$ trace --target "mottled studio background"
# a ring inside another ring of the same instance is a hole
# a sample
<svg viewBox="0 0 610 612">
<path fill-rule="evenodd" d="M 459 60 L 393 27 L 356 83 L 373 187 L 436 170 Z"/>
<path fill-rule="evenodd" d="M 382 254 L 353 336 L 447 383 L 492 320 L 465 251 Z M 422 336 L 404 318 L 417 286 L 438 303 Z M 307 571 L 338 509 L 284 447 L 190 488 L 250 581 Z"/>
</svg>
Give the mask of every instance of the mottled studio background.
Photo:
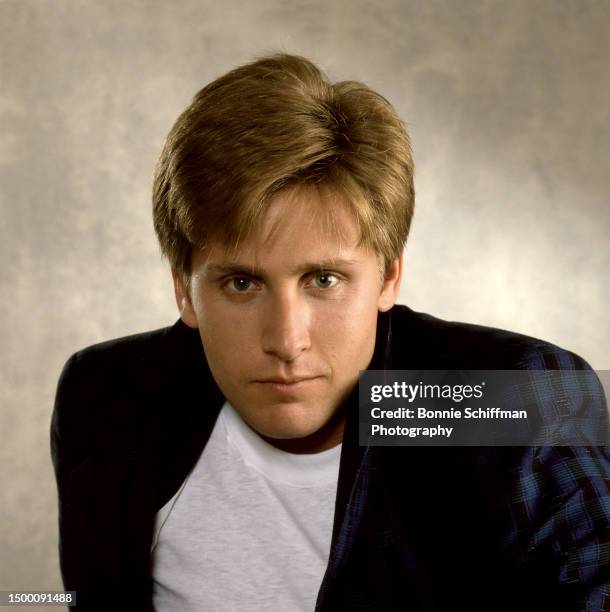
<svg viewBox="0 0 610 612">
<path fill-rule="evenodd" d="M 610 4 L 607 0 L 507 1 L 255 1 L 0 0 L 0 280 L 1 411 L 0 480 L 0 589 L 60 589 L 56 547 L 56 498 L 48 447 L 48 426 L 56 382 L 63 363 L 72 351 L 104 339 L 171 324 L 176 317 L 168 271 L 159 255 L 150 216 L 150 187 L 153 166 L 172 122 L 202 85 L 232 67 L 268 50 L 301 53 L 320 63 L 334 79 L 359 78 L 389 97 L 408 124 L 415 147 L 417 210 L 407 253 L 403 302 L 442 317 L 494 325 L 542 337 L 584 355 L 594 367 L 609 369 L 610 171 Z"/>
</svg>

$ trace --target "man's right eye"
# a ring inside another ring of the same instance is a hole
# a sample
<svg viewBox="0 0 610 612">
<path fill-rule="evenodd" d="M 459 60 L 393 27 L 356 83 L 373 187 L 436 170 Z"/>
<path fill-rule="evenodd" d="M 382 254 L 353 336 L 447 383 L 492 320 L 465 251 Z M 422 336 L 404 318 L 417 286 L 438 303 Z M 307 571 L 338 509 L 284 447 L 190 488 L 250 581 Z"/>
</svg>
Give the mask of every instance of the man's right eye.
<svg viewBox="0 0 610 612">
<path fill-rule="evenodd" d="M 233 290 L 237 292 L 244 292 L 252 287 L 252 280 L 247 277 L 235 277 L 229 280 L 229 287 Z"/>
</svg>

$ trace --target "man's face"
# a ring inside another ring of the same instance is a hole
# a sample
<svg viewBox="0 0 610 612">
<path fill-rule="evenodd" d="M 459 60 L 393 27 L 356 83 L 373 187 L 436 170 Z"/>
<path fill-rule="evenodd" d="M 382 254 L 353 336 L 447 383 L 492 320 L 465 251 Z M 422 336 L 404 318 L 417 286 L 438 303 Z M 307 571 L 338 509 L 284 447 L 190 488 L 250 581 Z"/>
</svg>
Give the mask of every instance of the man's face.
<svg viewBox="0 0 610 612">
<path fill-rule="evenodd" d="M 278 193 L 271 201 L 263 221 L 240 245 L 237 252 L 228 252 L 220 243 L 212 243 L 205 252 L 193 252 L 189 298 L 178 276 L 174 274 L 176 295 L 183 322 L 199 331 L 210 369 L 222 393 L 248 425 L 274 445 L 296 452 L 313 452 L 332 447 L 341 441 L 344 420 L 334 417 L 338 407 L 357 383 L 359 371 L 367 368 L 374 350 L 377 312 L 388 310 L 395 302 L 400 280 L 401 260 L 397 259 L 382 279 L 378 255 L 358 244 L 360 235 L 355 219 L 338 197 L 313 188 Z M 336 209 L 334 229 L 322 221 L 329 204 Z"/>
</svg>

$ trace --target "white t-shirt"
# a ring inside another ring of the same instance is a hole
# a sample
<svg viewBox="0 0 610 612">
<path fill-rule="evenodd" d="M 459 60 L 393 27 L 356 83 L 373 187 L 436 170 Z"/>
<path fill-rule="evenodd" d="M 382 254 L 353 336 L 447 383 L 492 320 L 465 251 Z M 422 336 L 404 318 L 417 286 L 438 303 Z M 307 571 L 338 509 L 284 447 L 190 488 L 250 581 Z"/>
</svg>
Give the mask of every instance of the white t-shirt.
<svg viewBox="0 0 610 612">
<path fill-rule="evenodd" d="M 218 612 L 222 611 L 257 612 L 313 611 L 329 556 L 341 445 L 319 453 L 306 455 L 288 453 L 273 447 L 247 426 L 231 406 L 225 403 L 202 455 L 178 492 L 158 513 L 152 549 L 153 602 L 157 612 Z"/>
</svg>

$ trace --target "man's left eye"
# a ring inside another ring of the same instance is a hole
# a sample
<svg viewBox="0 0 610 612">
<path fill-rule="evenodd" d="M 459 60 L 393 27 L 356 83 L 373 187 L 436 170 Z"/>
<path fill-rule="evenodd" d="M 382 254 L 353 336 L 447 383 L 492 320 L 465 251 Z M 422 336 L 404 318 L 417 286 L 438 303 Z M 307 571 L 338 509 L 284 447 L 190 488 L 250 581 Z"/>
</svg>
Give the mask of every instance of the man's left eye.
<svg viewBox="0 0 610 612">
<path fill-rule="evenodd" d="M 324 289 L 329 288 L 333 286 L 338 282 L 338 278 L 334 274 L 326 273 L 319 273 L 314 276 L 314 282 L 317 288 Z"/>
<path fill-rule="evenodd" d="M 243 293 L 247 291 L 252 288 L 252 280 L 246 277 L 235 277 L 230 280 L 230 285 L 232 290 L 239 293 Z"/>
</svg>

